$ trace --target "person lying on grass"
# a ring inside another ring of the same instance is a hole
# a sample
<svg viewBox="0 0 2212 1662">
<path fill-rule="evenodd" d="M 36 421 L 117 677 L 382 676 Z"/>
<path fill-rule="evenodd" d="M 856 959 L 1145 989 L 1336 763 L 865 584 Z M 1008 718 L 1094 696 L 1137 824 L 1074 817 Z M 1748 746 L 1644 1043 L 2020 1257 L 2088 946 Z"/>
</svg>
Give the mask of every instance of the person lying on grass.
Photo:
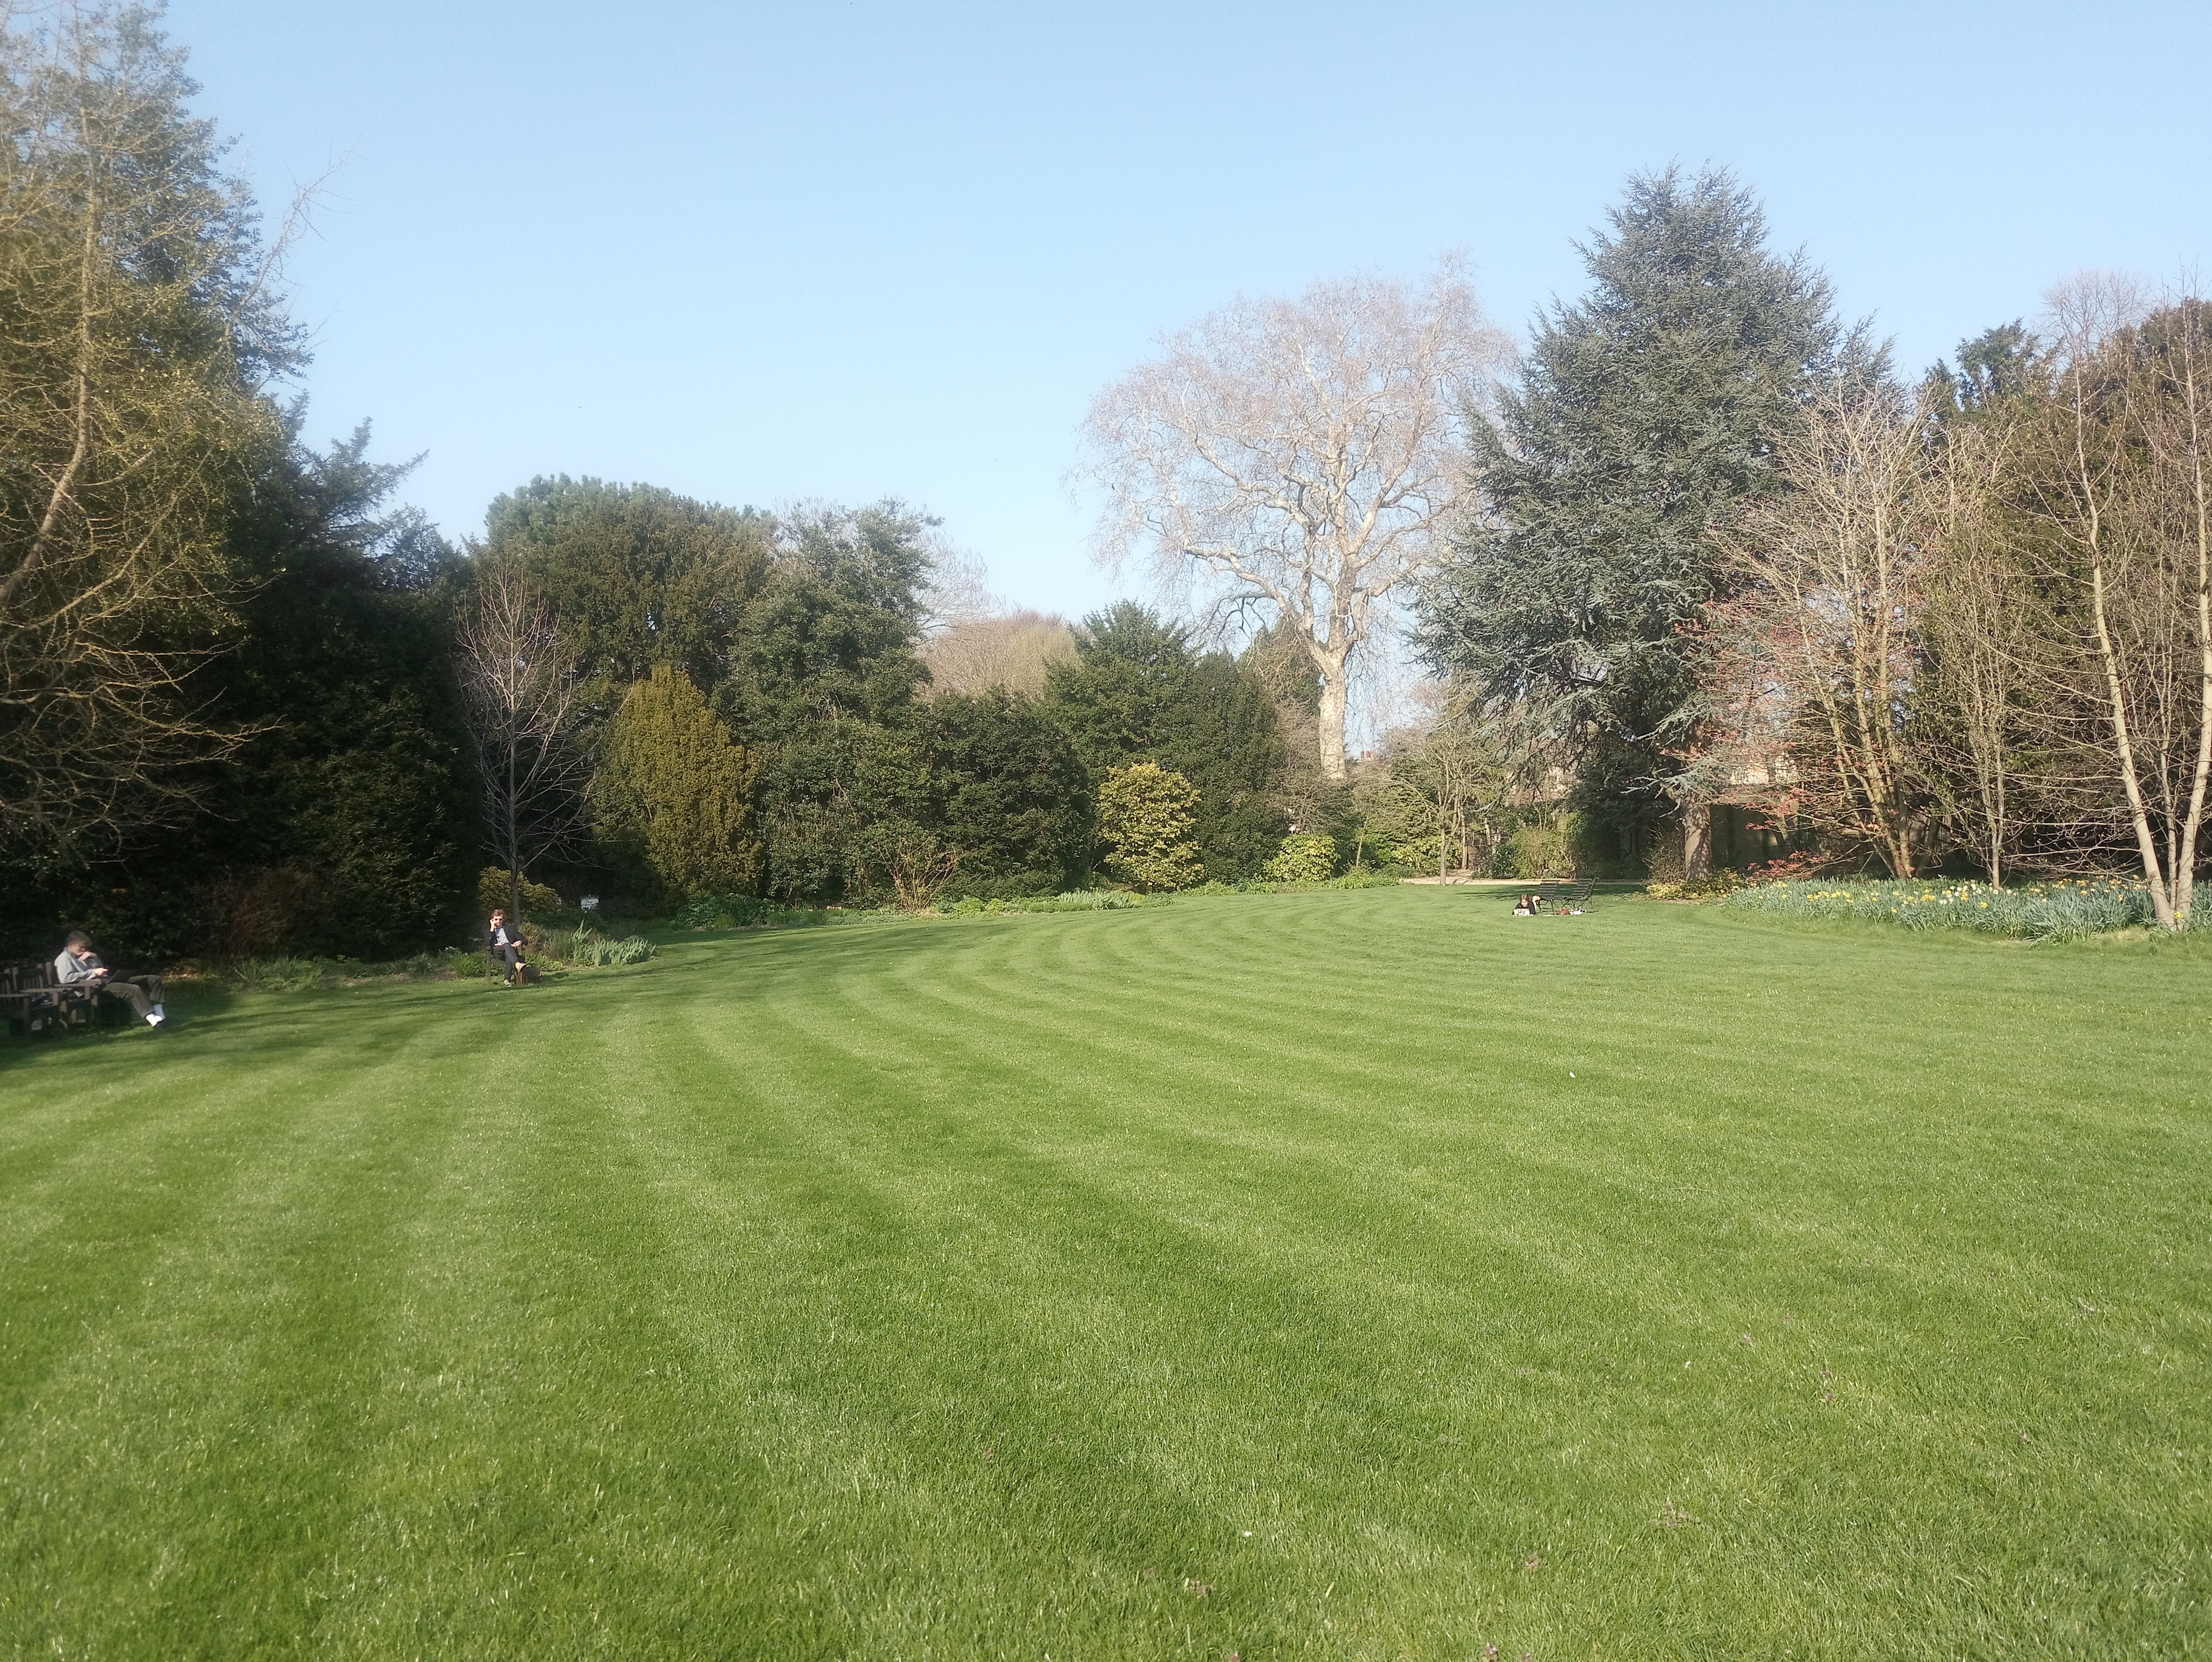
<svg viewBox="0 0 2212 1662">
<path fill-rule="evenodd" d="M 525 966 L 523 937 L 520 925 L 511 927 L 506 923 L 504 909 L 494 909 L 489 920 L 489 932 L 492 953 L 507 964 L 505 985 L 511 987 L 520 986 Z"/>
<path fill-rule="evenodd" d="M 64 948 L 53 962 L 57 981 L 64 986 L 88 986 L 97 993 L 127 1003 L 139 1017 L 157 1031 L 166 1019 L 163 980 L 158 974 L 115 979 L 93 949 L 88 937 L 82 931 L 70 932 Z"/>
</svg>

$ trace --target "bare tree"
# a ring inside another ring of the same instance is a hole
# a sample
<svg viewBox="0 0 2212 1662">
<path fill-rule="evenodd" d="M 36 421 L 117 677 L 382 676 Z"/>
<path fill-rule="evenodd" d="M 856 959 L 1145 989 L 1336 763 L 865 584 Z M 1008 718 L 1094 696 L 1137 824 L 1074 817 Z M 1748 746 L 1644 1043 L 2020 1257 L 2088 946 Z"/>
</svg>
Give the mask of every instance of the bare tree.
<svg viewBox="0 0 2212 1662">
<path fill-rule="evenodd" d="M 1801 430 L 1779 446 L 1776 460 L 1784 492 L 1751 504 L 1719 539 L 1744 582 L 1740 598 L 1713 610 L 1727 634 L 1758 644 L 1790 715 L 1796 806 L 1814 825 L 1875 849 L 1896 876 L 1913 876 L 1919 857 L 1917 769 L 1907 731 L 1917 660 L 1918 576 L 1927 537 L 1928 452 L 1923 421 L 1904 395 L 1888 385 L 1840 385 L 1808 404 Z"/>
<path fill-rule="evenodd" d="M 2057 616 L 2080 671 L 2082 698 L 2097 711 L 2103 769 L 2124 801 L 2124 834 L 2133 842 L 2160 925 L 2172 930 L 2188 926 L 2208 785 L 2212 782 L 2212 488 L 2204 452 L 2212 438 L 2207 302 L 2191 295 L 2149 311 L 2124 284 L 2092 277 L 2064 286 L 2051 296 L 2051 319 L 2059 360 L 2052 419 L 2045 425 L 2035 495 L 2042 530 L 2042 575 L 2066 600 Z"/>
<path fill-rule="evenodd" d="M 222 145 L 185 107 L 196 89 L 144 11 L 62 4 L 28 30 L 0 10 L 0 810 L 11 841 L 55 852 L 163 818 L 192 795 L 185 764 L 221 756 L 242 737 L 196 707 L 186 677 L 223 639 L 240 581 L 227 543 L 231 504 L 286 437 L 262 385 L 297 361 L 296 340 L 272 294 L 272 277 L 299 215 L 265 247 L 245 185 L 222 173 Z"/>
<path fill-rule="evenodd" d="M 2051 626 L 2032 573 L 2004 533 L 2002 498 L 2011 479 L 2016 440 L 2009 422 L 1960 425 L 1942 436 L 1933 454 L 1936 474 L 1922 577 L 1923 664 L 1915 716 L 1929 779 L 1954 822 L 1971 826 L 1973 846 L 1992 883 L 2002 884 L 2034 811 L 2032 779 L 2023 770 L 2033 742 L 2030 695 L 2045 675 Z"/>
<path fill-rule="evenodd" d="M 1508 349 L 1504 336 L 1486 324 L 1472 289 L 1449 264 L 1419 290 L 1376 277 L 1316 285 L 1297 300 L 1242 300 L 1164 341 L 1164 353 L 1099 394 L 1084 425 L 1086 459 L 1078 470 L 1103 488 L 1108 503 L 1097 542 L 1101 560 L 1116 572 L 1133 555 L 1151 561 L 1165 587 L 1191 591 L 1218 622 L 1248 607 L 1293 632 L 1322 682 L 1316 737 L 1322 772 L 1334 781 L 1345 778 L 1347 692 L 1353 663 L 1387 623 L 1401 587 L 1432 567 L 1454 526 L 1467 460 L 1461 426 Z"/>
<path fill-rule="evenodd" d="M 568 846 L 582 823 L 588 759 L 576 742 L 585 701 L 575 655 L 564 646 L 550 606 L 532 594 L 521 573 L 502 565 L 483 574 L 459 633 L 459 675 L 484 792 L 487 848 L 509 876 L 509 916 L 520 919 L 523 876 L 533 861 Z"/>
<path fill-rule="evenodd" d="M 932 672 L 931 694 L 976 694 L 995 687 L 1036 695 L 1043 692 L 1048 664 L 1076 656 L 1075 636 L 1064 618 L 1026 609 L 998 614 L 963 616 L 924 639 L 921 656 Z"/>
</svg>

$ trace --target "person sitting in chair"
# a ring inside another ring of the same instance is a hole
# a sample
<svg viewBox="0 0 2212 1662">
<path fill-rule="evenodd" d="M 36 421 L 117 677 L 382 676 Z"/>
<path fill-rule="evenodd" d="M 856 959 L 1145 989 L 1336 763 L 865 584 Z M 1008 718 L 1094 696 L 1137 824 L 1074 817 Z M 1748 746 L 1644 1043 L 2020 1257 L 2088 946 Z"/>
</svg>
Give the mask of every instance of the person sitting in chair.
<svg viewBox="0 0 2212 1662">
<path fill-rule="evenodd" d="M 520 986 L 522 982 L 524 943 L 520 925 L 511 927 L 506 923 L 504 909 L 494 909 L 489 920 L 489 931 L 491 949 L 495 957 L 504 961 L 507 967 L 505 985 L 513 987 Z"/>
<path fill-rule="evenodd" d="M 166 1019 L 163 980 L 158 974 L 120 979 L 113 977 L 93 950 L 88 937 L 81 931 L 69 933 L 65 947 L 54 961 L 55 980 L 63 986 L 87 986 L 95 992 L 128 1004 L 137 1015 L 157 1030 Z"/>
</svg>

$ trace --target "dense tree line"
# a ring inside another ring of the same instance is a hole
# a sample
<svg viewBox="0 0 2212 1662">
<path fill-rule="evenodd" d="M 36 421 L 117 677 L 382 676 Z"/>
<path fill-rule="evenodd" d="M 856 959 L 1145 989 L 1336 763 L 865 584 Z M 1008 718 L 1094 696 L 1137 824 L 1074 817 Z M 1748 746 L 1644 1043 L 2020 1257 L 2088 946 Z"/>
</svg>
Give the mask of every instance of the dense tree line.
<svg viewBox="0 0 2212 1662">
<path fill-rule="evenodd" d="M 678 875 L 680 861 L 639 858 L 642 798 L 626 785 L 621 736 L 636 706 L 665 684 L 693 701 L 750 783 L 744 853 L 725 868 L 757 871 L 757 882 L 724 883 L 791 905 L 1049 893 L 1085 883 L 1099 864 L 1097 787 L 1112 769 L 1146 760 L 1182 774 L 1199 794 L 1193 837 L 1208 877 L 1247 879 L 1279 851 L 1286 823 L 1280 801 L 1289 767 L 1273 701 L 1249 665 L 1194 648 L 1186 631 L 1128 604 L 1088 619 L 1071 637 L 1073 656 L 1047 664 L 1042 694 L 984 681 L 965 692 L 939 692 L 923 656 L 933 572 L 924 520 L 894 504 L 792 515 L 725 514 L 645 488 L 544 480 L 497 506 L 475 571 L 511 568 L 550 596 L 579 685 L 608 688 L 582 700 L 572 743 L 607 758 L 582 819 L 590 828 L 550 864 L 570 887 L 612 885 L 633 904 L 659 907 L 718 886 Z M 511 504 L 527 500 L 538 531 L 518 537 Z M 607 664 L 630 653 L 629 682 L 614 681 Z"/>
<path fill-rule="evenodd" d="M 1892 871 L 2136 869 L 2177 925 L 2191 913 L 2212 761 L 2212 543 L 2203 302 L 2077 285 L 2040 331 L 2005 325 L 1911 385 L 1806 258 L 1772 251 L 1757 200 L 1722 171 L 1638 177 L 1584 250 L 1589 292 L 1546 313 L 1516 372 L 1492 380 L 1500 343 L 1449 271 L 1425 295 L 1370 282 L 1222 313 L 1101 399 L 1089 429 L 1093 469 L 1116 493 L 1106 547 L 1211 573 L 1212 623 L 1246 629 L 1244 650 L 1129 602 L 1080 622 L 981 607 L 921 516 L 895 502 L 770 513 L 590 478 L 538 477 L 492 503 L 481 537 L 456 549 L 396 500 L 408 467 L 370 459 L 368 428 L 324 452 L 301 443 L 301 338 L 276 297 L 288 227 L 268 237 L 149 14 L 125 8 L 0 30 L 0 853 L 9 872 L 0 929 L 19 948 L 84 923 L 149 956 L 303 951 L 385 958 L 461 939 L 485 878 L 520 911 L 556 891 L 653 913 L 708 896 L 812 907 L 1037 895 L 1103 880 L 1156 889 L 1379 864 L 1407 870 L 1705 867 L 1717 809 L 1761 816 L 1767 840 Z M 1417 645 L 1437 676 L 1431 713 L 1350 763 L 1344 735 L 1351 677 L 1411 585 Z"/>
<path fill-rule="evenodd" d="M 196 88 L 143 9 L 58 13 L 48 26 L 1 30 L 0 118 L 9 126 L 0 280 L 12 323 L 0 352 L 9 433 L 0 488 L 0 777 L 6 935 L 24 949 L 80 923 L 148 956 L 306 951 L 380 958 L 463 939 L 485 865 L 506 866 L 510 897 L 592 890 L 637 910 L 734 892 L 799 905 L 1042 893 L 1090 882 L 1106 855 L 1096 807 L 1103 778 L 1139 761 L 1183 771 L 1197 804 L 1191 846 L 1208 876 L 1250 876 L 1280 846 L 1286 767 L 1273 701 L 1248 669 L 1134 608 L 1067 628 L 969 617 L 969 634 L 1028 640 L 1017 652 L 968 653 L 958 687 L 935 687 L 924 650 L 953 644 L 932 612 L 943 588 L 922 519 L 893 504 L 775 515 L 698 502 L 651 486 L 541 477 L 493 502 L 481 538 L 456 549 L 394 500 L 408 469 L 370 459 L 368 428 L 325 453 L 300 442 L 301 406 L 279 401 L 306 361 L 275 282 L 289 227 L 267 239 L 210 124 L 187 111 Z"/>
</svg>

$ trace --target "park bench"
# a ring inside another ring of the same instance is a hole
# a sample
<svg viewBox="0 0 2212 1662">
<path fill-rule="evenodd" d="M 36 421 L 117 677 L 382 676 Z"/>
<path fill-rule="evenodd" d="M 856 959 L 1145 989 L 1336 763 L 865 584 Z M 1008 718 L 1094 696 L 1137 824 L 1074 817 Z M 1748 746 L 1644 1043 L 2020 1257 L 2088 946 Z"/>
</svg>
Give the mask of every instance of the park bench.
<svg viewBox="0 0 2212 1662">
<path fill-rule="evenodd" d="M 1554 880 L 1540 883 L 1533 889 L 1521 892 L 1533 895 L 1538 899 L 1540 913 L 1552 913 L 1563 907 L 1572 911 L 1588 911 L 1595 884 L 1595 879 L 1578 876 L 1569 880 Z"/>
<path fill-rule="evenodd" d="M 96 989 L 86 984 L 62 985 L 58 981 L 52 964 L 44 960 L 0 965 L 0 1013 L 3 1011 L 10 1031 L 28 1034 L 47 1029 L 95 1025 L 105 1013 Z"/>
</svg>

